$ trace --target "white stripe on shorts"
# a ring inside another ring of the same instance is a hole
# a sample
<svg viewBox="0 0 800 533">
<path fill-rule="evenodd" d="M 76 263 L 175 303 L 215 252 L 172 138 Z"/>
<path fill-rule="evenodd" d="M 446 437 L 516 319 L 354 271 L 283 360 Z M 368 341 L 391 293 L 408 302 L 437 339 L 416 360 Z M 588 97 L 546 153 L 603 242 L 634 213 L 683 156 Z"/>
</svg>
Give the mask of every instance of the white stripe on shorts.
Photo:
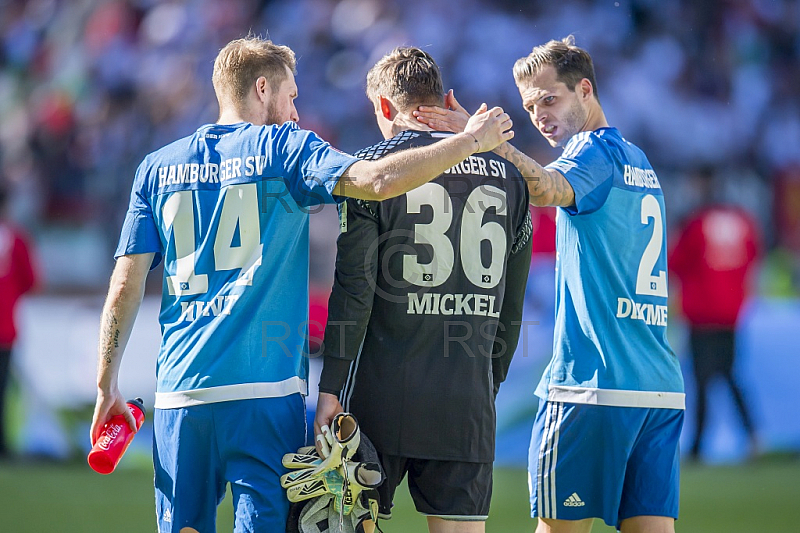
<svg viewBox="0 0 800 533">
<path fill-rule="evenodd" d="M 556 477 L 557 449 L 563 412 L 563 404 L 559 402 L 548 402 L 546 416 L 543 431 L 542 441 L 540 445 L 537 487 L 541 504 L 540 517 L 557 519 L 556 484 Z"/>
<path fill-rule="evenodd" d="M 544 470 L 544 457 L 547 439 L 547 433 L 549 429 L 550 421 L 551 405 L 548 403 L 545 415 L 545 421 L 543 427 L 538 460 L 537 478 L 536 482 L 540 509 L 539 512 L 541 517 L 549 517 L 549 513 L 547 509 L 548 501 L 544 494 L 543 474 Z"/>
<path fill-rule="evenodd" d="M 540 445 L 537 487 L 541 504 L 540 516 L 546 518 L 557 519 L 556 482 L 556 470 L 558 454 L 558 446 L 560 435 L 560 428 L 563 418 L 564 403 L 558 402 L 548 402 L 543 431 L 542 441 Z"/>
<path fill-rule="evenodd" d="M 552 455 L 553 455 L 551 471 L 551 498 L 552 518 L 557 519 L 556 484 L 556 469 L 558 454 L 558 446 L 560 434 L 560 428 L 563 417 L 564 404 L 561 402 L 557 402 L 557 417 L 555 427 L 552 449 Z"/>
</svg>

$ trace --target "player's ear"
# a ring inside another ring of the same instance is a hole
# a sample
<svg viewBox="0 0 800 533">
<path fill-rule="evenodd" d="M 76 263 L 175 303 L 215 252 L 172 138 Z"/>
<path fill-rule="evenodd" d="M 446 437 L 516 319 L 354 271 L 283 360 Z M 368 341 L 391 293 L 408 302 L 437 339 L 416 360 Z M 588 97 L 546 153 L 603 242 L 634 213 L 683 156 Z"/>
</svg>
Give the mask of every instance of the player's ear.
<svg viewBox="0 0 800 533">
<path fill-rule="evenodd" d="M 453 89 L 451 89 L 445 94 L 444 101 L 444 105 L 445 109 L 449 109 L 452 110 L 457 108 L 458 103 L 455 99 Z"/>
<path fill-rule="evenodd" d="M 382 116 L 388 120 L 393 120 L 395 114 L 395 110 L 393 104 L 387 98 L 383 96 L 379 96 L 379 104 Z"/>
<path fill-rule="evenodd" d="M 270 97 L 270 87 L 266 77 L 260 76 L 256 81 L 256 94 L 260 102 L 266 102 Z"/>
<path fill-rule="evenodd" d="M 588 78 L 583 78 L 579 83 L 579 89 L 581 93 L 582 98 L 586 99 L 592 96 L 594 92 L 594 89 L 591 82 Z"/>
</svg>

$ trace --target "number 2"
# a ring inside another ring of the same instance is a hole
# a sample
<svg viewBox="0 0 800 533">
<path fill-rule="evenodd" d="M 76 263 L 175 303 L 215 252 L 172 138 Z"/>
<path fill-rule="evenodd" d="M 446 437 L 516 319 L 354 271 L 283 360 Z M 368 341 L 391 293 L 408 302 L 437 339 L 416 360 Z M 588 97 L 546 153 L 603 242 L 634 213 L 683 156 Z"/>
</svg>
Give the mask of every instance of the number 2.
<svg viewBox="0 0 800 533">
<path fill-rule="evenodd" d="M 641 223 L 647 226 L 651 217 L 653 221 L 653 233 L 645 249 L 639 264 L 636 285 L 636 294 L 664 297 L 668 297 L 666 271 L 660 270 L 655 276 L 653 273 L 662 249 L 663 239 L 663 228 L 662 213 L 658 202 L 653 195 L 647 195 L 642 199 L 641 212 Z"/>
</svg>

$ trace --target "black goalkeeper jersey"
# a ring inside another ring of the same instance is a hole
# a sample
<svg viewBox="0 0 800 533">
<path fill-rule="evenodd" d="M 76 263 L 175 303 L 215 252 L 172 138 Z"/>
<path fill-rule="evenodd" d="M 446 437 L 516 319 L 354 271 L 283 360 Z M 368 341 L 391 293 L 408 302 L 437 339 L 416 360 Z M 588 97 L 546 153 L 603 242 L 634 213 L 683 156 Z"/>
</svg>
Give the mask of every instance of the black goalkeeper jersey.
<svg viewBox="0 0 800 533">
<path fill-rule="evenodd" d="M 380 202 L 349 199 L 340 206 L 340 231 L 335 278 L 330 298 L 323 350 L 325 358 L 319 390 L 339 395 L 344 408 L 355 415 L 380 453 L 423 459 L 487 462 L 494 460 L 495 422 L 494 396 L 505 376 L 518 340 L 531 251 L 531 228 L 527 188 L 516 166 L 492 152 L 472 155 L 429 183 L 396 198 Z M 355 154 L 363 159 L 376 159 L 392 152 L 433 143 L 449 134 L 407 131 Z"/>
</svg>

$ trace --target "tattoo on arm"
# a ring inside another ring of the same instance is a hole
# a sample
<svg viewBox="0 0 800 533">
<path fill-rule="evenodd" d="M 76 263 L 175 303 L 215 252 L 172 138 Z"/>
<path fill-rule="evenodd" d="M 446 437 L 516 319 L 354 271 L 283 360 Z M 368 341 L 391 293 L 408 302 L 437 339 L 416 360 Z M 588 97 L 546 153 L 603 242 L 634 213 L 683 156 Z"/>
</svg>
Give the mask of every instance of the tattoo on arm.
<svg viewBox="0 0 800 533">
<path fill-rule="evenodd" d="M 516 166 L 522 174 L 529 190 L 531 204 L 539 206 L 557 206 L 566 207 L 574 205 L 574 192 L 571 186 L 563 176 L 556 171 L 548 170 L 507 142 L 495 149 L 496 153 Z"/>
<path fill-rule="evenodd" d="M 112 353 L 113 349 L 119 348 L 119 343 L 120 331 L 118 327 L 118 320 L 110 310 L 103 316 L 100 340 L 102 348 L 101 347 L 104 362 L 109 365 L 112 360 Z"/>
</svg>

